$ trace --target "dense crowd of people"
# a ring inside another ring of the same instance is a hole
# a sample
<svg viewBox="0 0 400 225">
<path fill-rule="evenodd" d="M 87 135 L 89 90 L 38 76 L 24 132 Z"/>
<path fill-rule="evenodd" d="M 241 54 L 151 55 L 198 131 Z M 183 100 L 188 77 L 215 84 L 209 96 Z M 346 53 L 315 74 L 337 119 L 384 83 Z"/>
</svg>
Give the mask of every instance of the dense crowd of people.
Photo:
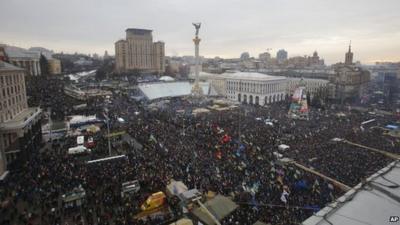
<svg viewBox="0 0 400 225">
<path fill-rule="evenodd" d="M 117 224 L 167 224 L 183 215 L 176 198 L 168 199 L 169 212 L 155 217 L 137 218 L 141 205 L 150 194 L 163 190 L 172 179 L 181 181 L 191 189 L 195 188 L 205 194 L 211 192 L 230 197 L 239 207 L 221 221 L 222 225 L 253 224 L 257 221 L 278 225 L 299 224 L 344 193 L 342 189 L 329 181 L 301 169 L 290 163 L 284 163 L 282 159 L 286 157 L 350 186 L 354 186 L 391 162 L 390 158 L 343 142 L 333 141 L 334 138 L 346 139 L 356 143 L 398 153 L 399 143 L 396 138 L 385 136 L 379 130 L 361 127 L 362 122 L 371 119 L 371 114 L 345 109 L 311 110 L 309 120 L 291 120 L 287 118 L 288 102 L 278 103 L 265 107 L 242 105 L 233 109 L 192 115 L 195 108 L 208 106 L 211 102 L 199 103 L 183 98 L 176 98 L 164 102 L 164 107 L 152 108 L 134 102 L 122 95 L 115 95 L 110 103 L 103 106 L 108 108 L 112 132 L 124 130 L 142 145 L 142 150 L 128 145 L 119 146 L 113 145 L 113 153 L 122 152 L 127 156 L 116 160 L 87 165 L 81 158 L 68 155 L 66 150 L 73 145 L 74 137 L 59 140 L 60 144 L 33 154 L 30 160 L 21 165 L 20 170 L 13 171 L 5 183 L 1 184 L 0 200 L 9 206 L 1 208 L 0 224 Z M 83 188 L 86 194 L 81 207 L 65 208 L 62 196 L 77 188 Z M 97 145 L 90 154 L 92 159 L 107 156 L 108 150 L 105 128 L 93 135 Z M 121 197 L 121 183 L 133 180 L 140 181 L 140 191 L 126 197 Z M 376 118 L 375 126 L 383 126 L 395 119 L 389 116 Z M 288 145 L 290 149 L 278 150 L 280 144 Z M 117 118 L 124 118 L 123 124 Z"/>
</svg>

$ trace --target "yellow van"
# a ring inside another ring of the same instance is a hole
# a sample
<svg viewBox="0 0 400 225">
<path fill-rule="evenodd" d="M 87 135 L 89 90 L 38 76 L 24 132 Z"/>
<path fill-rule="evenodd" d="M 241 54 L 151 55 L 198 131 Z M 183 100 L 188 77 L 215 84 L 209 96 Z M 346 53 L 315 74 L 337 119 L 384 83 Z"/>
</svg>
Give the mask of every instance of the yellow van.
<svg viewBox="0 0 400 225">
<path fill-rule="evenodd" d="M 141 206 L 142 211 L 146 211 L 150 210 L 163 206 L 166 201 L 166 195 L 161 191 L 159 192 L 153 193 L 152 195 L 147 198 L 147 199 Z"/>
</svg>

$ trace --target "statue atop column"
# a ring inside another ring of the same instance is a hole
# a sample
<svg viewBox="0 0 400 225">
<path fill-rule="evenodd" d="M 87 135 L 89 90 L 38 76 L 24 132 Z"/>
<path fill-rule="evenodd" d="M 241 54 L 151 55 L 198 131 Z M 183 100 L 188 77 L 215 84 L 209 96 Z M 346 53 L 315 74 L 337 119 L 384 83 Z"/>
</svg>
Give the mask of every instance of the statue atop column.
<svg viewBox="0 0 400 225">
<path fill-rule="evenodd" d="M 202 96 L 203 94 L 203 92 L 199 84 L 199 68 L 200 64 L 199 53 L 199 44 L 201 40 L 198 36 L 201 25 L 201 23 L 192 23 L 196 30 L 195 37 L 193 40 L 193 41 L 195 45 L 195 82 L 192 88 L 192 94 L 195 96 Z"/>
<path fill-rule="evenodd" d="M 196 33 L 195 34 L 197 38 L 198 36 L 201 25 L 201 23 L 192 23 L 196 30 Z"/>
</svg>

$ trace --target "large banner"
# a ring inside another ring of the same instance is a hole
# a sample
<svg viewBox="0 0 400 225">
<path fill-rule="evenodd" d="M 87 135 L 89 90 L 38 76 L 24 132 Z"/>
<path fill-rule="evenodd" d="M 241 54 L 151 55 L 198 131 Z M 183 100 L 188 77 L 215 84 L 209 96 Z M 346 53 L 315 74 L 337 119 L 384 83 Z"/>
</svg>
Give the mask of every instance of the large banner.
<svg viewBox="0 0 400 225">
<path fill-rule="evenodd" d="M 306 89 L 303 87 L 297 87 L 293 94 L 292 100 L 289 111 L 289 117 L 295 119 L 308 119 L 309 108 L 307 102 L 307 98 L 306 93 L 304 89 Z"/>
</svg>

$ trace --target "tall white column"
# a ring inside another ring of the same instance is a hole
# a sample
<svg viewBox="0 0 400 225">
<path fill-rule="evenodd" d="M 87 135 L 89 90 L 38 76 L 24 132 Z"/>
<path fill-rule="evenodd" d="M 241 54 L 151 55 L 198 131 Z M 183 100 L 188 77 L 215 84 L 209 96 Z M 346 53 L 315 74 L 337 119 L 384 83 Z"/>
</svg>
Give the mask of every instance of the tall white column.
<svg viewBox="0 0 400 225">
<path fill-rule="evenodd" d="M 200 62 L 199 55 L 199 44 L 201 40 L 198 36 L 198 31 L 200 28 L 200 24 L 194 24 L 196 29 L 196 35 L 193 41 L 195 45 L 195 83 L 192 89 L 192 94 L 196 95 L 194 96 L 199 96 L 203 94 L 202 92 L 203 92 L 200 86 L 199 85 L 199 66 Z"/>
<path fill-rule="evenodd" d="M 32 61 L 30 62 L 33 68 L 33 75 L 36 76 L 38 75 L 37 70 L 37 66 L 35 61 Z"/>
<path fill-rule="evenodd" d="M 40 62 L 38 61 L 36 62 L 37 66 L 37 74 L 40 75 L 41 75 L 41 73 Z"/>
</svg>

